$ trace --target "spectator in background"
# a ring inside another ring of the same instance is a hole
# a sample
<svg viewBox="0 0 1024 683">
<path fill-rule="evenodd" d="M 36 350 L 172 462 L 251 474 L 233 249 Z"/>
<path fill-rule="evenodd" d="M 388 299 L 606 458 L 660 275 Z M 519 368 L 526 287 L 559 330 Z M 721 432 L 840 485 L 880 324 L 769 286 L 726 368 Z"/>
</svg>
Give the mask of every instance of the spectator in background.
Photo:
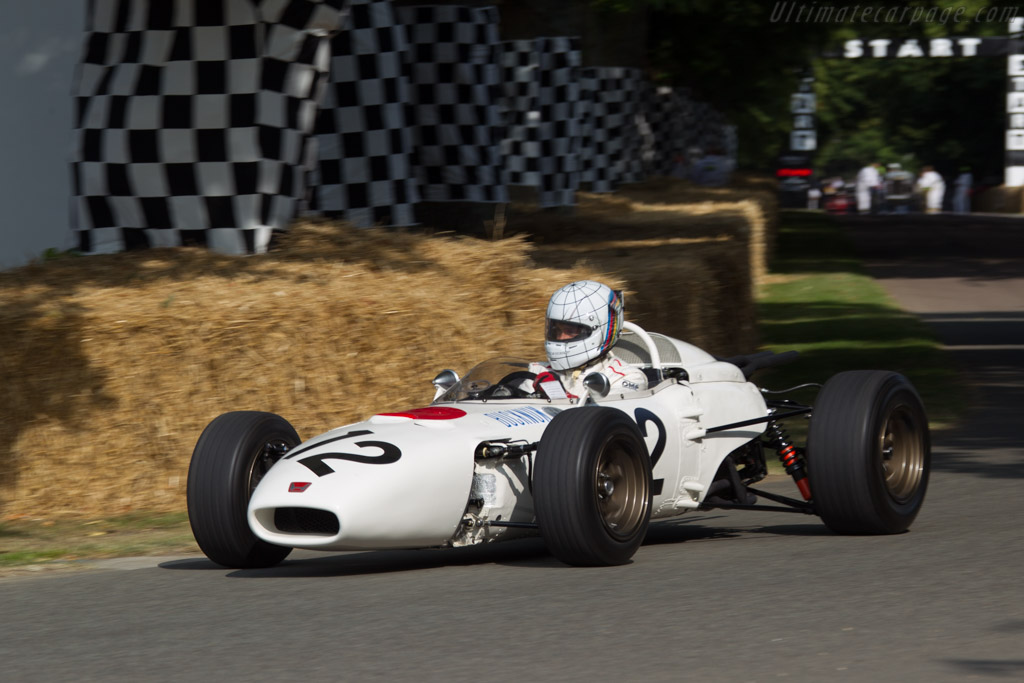
<svg viewBox="0 0 1024 683">
<path fill-rule="evenodd" d="M 884 180 L 884 203 L 887 211 L 898 213 L 906 213 L 910 210 L 914 193 L 914 180 L 912 174 L 902 168 L 901 164 L 893 162 L 889 164 Z"/>
<path fill-rule="evenodd" d="M 879 196 L 882 180 L 879 170 L 880 164 L 872 161 L 858 172 L 855 185 L 858 212 L 862 214 L 878 211 L 880 200 Z"/>
<path fill-rule="evenodd" d="M 816 210 L 820 208 L 820 201 L 822 197 L 822 193 L 817 184 L 812 184 L 807 193 L 807 208 Z"/>
<path fill-rule="evenodd" d="M 969 166 L 963 166 L 954 182 L 954 192 L 952 201 L 953 207 L 953 211 L 957 213 L 970 213 L 970 195 L 973 184 L 973 175 Z"/>
<path fill-rule="evenodd" d="M 924 194 L 926 213 L 932 214 L 941 212 L 943 199 L 945 192 L 945 183 L 941 175 L 937 173 L 932 165 L 925 165 L 922 170 L 922 175 L 918 178 L 915 189 Z"/>
</svg>

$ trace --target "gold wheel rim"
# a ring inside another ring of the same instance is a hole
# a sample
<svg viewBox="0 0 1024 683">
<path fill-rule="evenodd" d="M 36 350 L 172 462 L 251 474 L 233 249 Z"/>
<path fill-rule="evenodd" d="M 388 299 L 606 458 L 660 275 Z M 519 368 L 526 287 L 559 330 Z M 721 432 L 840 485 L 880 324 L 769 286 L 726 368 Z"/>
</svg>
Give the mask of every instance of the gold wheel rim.
<svg viewBox="0 0 1024 683">
<path fill-rule="evenodd" d="M 924 474 L 925 449 L 915 417 L 906 405 L 899 405 L 894 408 L 886 418 L 884 427 L 879 438 L 882 470 L 888 494 L 899 503 L 905 503 L 911 499 L 919 488 Z"/>
<path fill-rule="evenodd" d="M 598 511 L 603 524 L 610 535 L 618 539 L 626 539 L 632 536 L 643 523 L 649 503 L 648 478 L 639 457 L 647 457 L 631 450 L 628 444 L 619 439 L 614 438 L 605 444 L 597 460 L 593 480 Z"/>
</svg>

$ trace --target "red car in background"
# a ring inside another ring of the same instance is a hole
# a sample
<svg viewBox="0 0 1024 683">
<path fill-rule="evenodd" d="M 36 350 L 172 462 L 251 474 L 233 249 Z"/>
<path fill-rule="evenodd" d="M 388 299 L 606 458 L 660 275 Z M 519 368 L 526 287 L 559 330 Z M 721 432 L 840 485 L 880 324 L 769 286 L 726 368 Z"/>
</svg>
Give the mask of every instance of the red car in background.
<svg viewBox="0 0 1024 683">
<path fill-rule="evenodd" d="M 826 186 L 823 190 L 823 207 L 827 213 L 839 214 L 856 213 L 856 199 L 852 191 L 852 184 L 847 183 L 839 187 L 831 186 Z"/>
</svg>

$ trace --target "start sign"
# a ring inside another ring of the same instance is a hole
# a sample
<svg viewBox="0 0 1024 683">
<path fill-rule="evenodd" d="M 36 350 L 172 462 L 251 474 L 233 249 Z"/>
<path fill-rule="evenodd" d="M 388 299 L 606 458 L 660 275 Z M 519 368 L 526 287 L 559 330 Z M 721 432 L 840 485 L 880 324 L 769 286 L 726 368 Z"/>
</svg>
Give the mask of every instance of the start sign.
<svg viewBox="0 0 1024 683">
<path fill-rule="evenodd" d="M 896 39 L 879 38 L 846 40 L 842 45 L 841 52 L 836 45 L 824 53 L 825 58 L 867 59 L 876 58 L 949 58 L 1006 57 L 1008 90 L 1006 101 L 1007 128 L 1005 142 L 1005 186 L 1024 187 L 1024 16 L 1017 16 L 1019 7 L 1009 8 L 1007 36 L 918 38 Z M 791 151 L 808 153 L 817 148 L 814 127 L 815 96 L 810 87 L 801 87 L 801 91 L 791 97 L 791 111 L 794 117 L 790 146 Z M 790 171 L 801 167 L 783 165 L 779 175 L 783 182 L 794 181 L 800 177 Z M 831 17 L 832 6 L 819 8 L 821 14 Z M 966 9 L 962 7 L 955 11 L 958 17 Z M 808 163 L 805 168 L 812 168 Z"/>
<path fill-rule="evenodd" d="M 973 57 L 984 53 L 988 54 L 992 51 L 981 47 L 986 41 L 982 38 L 936 38 L 925 41 L 911 38 L 900 41 L 881 38 L 869 40 L 855 39 L 844 42 L 843 58 L 851 58 L 871 57 L 878 58 L 949 57 Z M 1006 50 L 1000 45 L 998 49 Z"/>
</svg>

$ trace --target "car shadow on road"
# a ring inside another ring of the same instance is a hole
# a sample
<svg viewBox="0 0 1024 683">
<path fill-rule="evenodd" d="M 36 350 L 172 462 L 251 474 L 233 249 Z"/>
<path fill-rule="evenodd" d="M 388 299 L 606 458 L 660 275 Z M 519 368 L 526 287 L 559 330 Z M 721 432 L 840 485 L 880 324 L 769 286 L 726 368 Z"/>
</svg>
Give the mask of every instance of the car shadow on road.
<svg viewBox="0 0 1024 683">
<path fill-rule="evenodd" d="M 739 538 L 752 534 L 766 534 L 792 536 L 822 536 L 831 534 L 816 517 L 809 518 L 807 523 L 764 525 L 752 524 L 737 525 L 735 517 L 726 515 L 712 517 L 702 517 L 690 520 L 676 519 L 658 522 L 651 525 L 643 545 L 679 543 L 688 541 L 730 539 Z M 704 526 L 700 523 L 715 524 L 717 521 L 721 526 Z"/>
<path fill-rule="evenodd" d="M 982 676 L 1003 678 L 1008 680 L 1013 679 L 1021 680 L 1024 676 L 1024 659 L 1010 660 L 982 660 L 954 659 L 952 660 L 942 660 L 947 664 L 961 671 L 964 675 L 973 677 Z"/>
<path fill-rule="evenodd" d="M 411 571 L 448 567 L 490 564 L 524 568 L 549 568 L 566 566 L 549 554 L 541 538 L 526 538 L 496 543 L 450 549 L 411 549 L 307 554 L 289 559 L 274 567 L 257 569 L 227 569 L 205 558 L 176 559 L 160 563 L 159 568 L 171 570 L 227 572 L 226 576 L 233 578 L 336 577 Z M 812 536 L 827 533 L 820 524 L 801 524 L 760 527 L 742 527 L 726 524 L 728 516 L 721 516 L 657 521 L 651 524 L 643 545 L 650 546 L 738 538 L 751 533 L 764 533 L 781 535 Z M 723 526 L 712 526 L 717 521 L 723 521 Z"/>
<path fill-rule="evenodd" d="M 438 549 L 414 549 L 363 551 L 309 555 L 285 561 L 272 568 L 232 570 L 220 566 L 204 558 L 171 561 L 160 564 L 160 568 L 176 570 L 218 570 L 233 578 L 260 578 L 350 576 L 410 571 L 455 566 L 469 566 L 483 564 L 501 564 L 519 566 L 546 567 L 560 566 L 560 562 L 548 554 L 540 538 L 530 538 L 462 548 Z"/>
<path fill-rule="evenodd" d="M 1003 461 L 998 463 L 977 453 L 978 446 L 983 444 L 985 440 L 976 440 L 972 442 L 963 441 L 964 453 L 933 453 L 932 460 L 932 471 L 971 475 L 1002 480 L 1017 478 L 1024 478 L 1024 459 L 1014 462 Z"/>
</svg>

